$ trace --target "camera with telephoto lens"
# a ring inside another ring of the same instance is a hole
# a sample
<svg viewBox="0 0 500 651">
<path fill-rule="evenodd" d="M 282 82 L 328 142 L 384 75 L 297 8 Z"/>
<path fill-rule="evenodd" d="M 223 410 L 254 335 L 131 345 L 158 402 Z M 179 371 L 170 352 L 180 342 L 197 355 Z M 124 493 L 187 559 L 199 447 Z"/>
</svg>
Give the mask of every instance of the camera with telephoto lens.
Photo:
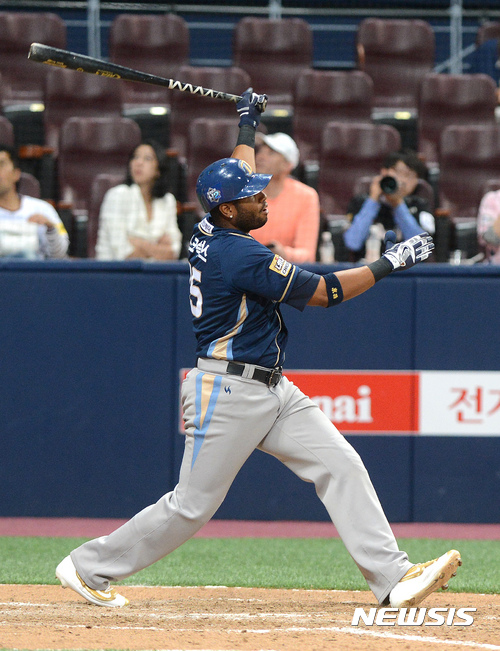
<svg viewBox="0 0 500 651">
<path fill-rule="evenodd" d="M 384 194 L 389 195 L 395 193 L 398 189 L 398 185 L 397 180 L 392 176 L 388 175 L 381 178 L 380 183 L 380 188 Z"/>
</svg>

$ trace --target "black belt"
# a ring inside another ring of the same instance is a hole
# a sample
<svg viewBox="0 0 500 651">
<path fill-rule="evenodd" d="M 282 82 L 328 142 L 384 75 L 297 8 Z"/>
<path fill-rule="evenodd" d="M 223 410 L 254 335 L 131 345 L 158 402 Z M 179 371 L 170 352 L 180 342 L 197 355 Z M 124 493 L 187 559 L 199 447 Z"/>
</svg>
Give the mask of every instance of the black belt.
<svg viewBox="0 0 500 651">
<path fill-rule="evenodd" d="M 268 370 L 256 368 L 253 373 L 250 379 L 256 380 L 274 388 L 280 381 L 282 377 L 282 367 L 276 367 Z M 245 368 L 245 364 L 237 362 L 228 362 L 226 372 L 231 375 L 242 376 Z"/>
</svg>

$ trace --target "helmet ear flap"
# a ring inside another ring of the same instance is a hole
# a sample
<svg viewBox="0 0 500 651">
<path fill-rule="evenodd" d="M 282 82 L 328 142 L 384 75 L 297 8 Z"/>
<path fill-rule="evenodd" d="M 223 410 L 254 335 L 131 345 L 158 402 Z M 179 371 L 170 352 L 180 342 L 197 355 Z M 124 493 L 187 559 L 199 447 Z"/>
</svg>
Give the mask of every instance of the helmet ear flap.
<svg viewBox="0 0 500 651">
<path fill-rule="evenodd" d="M 203 170 L 197 179 L 196 193 L 202 207 L 207 213 L 218 205 L 257 194 L 268 185 L 272 175 L 254 174 L 249 164 L 245 161 L 233 158 L 226 158 L 213 163 Z"/>
</svg>

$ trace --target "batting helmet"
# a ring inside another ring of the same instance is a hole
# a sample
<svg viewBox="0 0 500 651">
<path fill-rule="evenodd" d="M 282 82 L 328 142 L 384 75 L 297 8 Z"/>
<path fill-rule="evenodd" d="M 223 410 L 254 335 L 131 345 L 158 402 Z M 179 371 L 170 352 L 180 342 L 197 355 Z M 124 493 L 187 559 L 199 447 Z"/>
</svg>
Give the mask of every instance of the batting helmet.
<svg viewBox="0 0 500 651">
<path fill-rule="evenodd" d="M 258 194 L 268 185 L 272 175 L 252 173 L 250 165 L 242 160 L 231 158 L 225 158 L 213 163 L 203 170 L 198 178 L 196 188 L 197 196 L 204 210 L 208 213 L 215 207 L 221 204 Z"/>
</svg>

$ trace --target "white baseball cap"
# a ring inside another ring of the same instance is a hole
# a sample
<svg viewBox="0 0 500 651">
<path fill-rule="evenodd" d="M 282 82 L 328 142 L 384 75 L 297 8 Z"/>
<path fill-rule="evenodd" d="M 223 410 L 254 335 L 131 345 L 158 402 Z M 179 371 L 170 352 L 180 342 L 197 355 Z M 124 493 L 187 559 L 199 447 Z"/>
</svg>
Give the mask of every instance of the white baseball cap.
<svg viewBox="0 0 500 651">
<path fill-rule="evenodd" d="M 281 154 L 295 168 L 299 162 L 299 150 L 294 140 L 288 135 L 282 132 L 278 132 L 268 135 L 262 135 L 261 141 L 273 150 Z"/>
</svg>

